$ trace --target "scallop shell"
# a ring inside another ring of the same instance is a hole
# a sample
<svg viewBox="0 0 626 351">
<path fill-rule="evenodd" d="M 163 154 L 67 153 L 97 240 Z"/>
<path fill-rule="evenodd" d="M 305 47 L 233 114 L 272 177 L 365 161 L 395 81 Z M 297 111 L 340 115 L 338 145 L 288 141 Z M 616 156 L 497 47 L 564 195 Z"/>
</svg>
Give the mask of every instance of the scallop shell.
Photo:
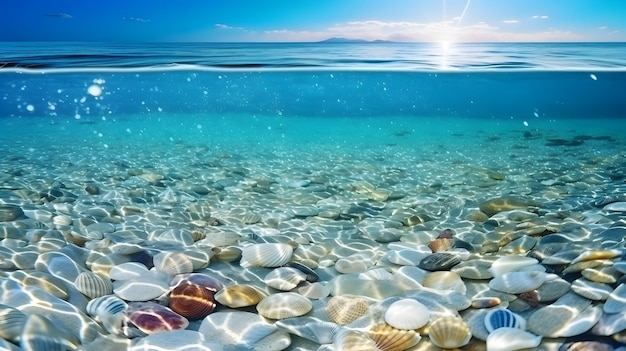
<svg viewBox="0 0 626 351">
<path fill-rule="evenodd" d="M 359 296 L 346 294 L 347 295 L 341 295 L 335 296 L 328 300 L 326 307 L 326 311 L 331 321 L 338 324 L 343 325 L 348 324 L 364 315 L 369 309 L 369 302 L 364 298 Z"/>
<path fill-rule="evenodd" d="M 525 349 L 534 349 L 541 343 L 542 337 L 523 330 L 518 328 L 502 327 L 490 333 L 486 340 L 487 351 L 511 351 Z"/>
<path fill-rule="evenodd" d="M 306 280 L 307 276 L 306 274 L 297 269 L 289 267 L 280 267 L 273 270 L 265 276 L 264 281 L 267 285 L 273 288 L 284 291 L 289 291 L 295 288 L 297 285 Z"/>
<path fill-rule="evenodd" d="M 368 335 L 359 331 L 345 329 L 338 333 L 333 343 L 334 348 L 333 349 L 337 351 L 374 351 L 379 350 L 376 345 L 375 341 L 371 339 Z"/>
<path fill-rule="evenodd" d="M 333 342 L 338 332 L 342 330 L 342 327 L 335 323 L 327 322 L 311 317 L 295 317 L 277 321 L 275 325 L 284 330 L 290 333 L 312 341 L 319 344 L 329 344 Z"/>
<path fill-rule="evenodd" d="M 391 304 L 385 313 L 384 318 L 386 323 L 395 328 L 400 329 L 418 329 L 427 324 L 430 318 L 430 311 L 426 306 L 414 299 L 401 299 Z"/>
<path fill-rule="evenodd" d="M 4 305 L 0 305 L 0 338 L 10 341 L 15 342 L 19 337 L 22 331 L 27 318 L 27 316 L 22 312 L 12 307 Z"/>
<path fill-rule="evenodd" d="M 413 330 L 402 330 L 394 328 L 385 323 L 381 323 L 374 326 L 369 332 L 369 337 L 374 340 L 378 348 L 383 351 L 402 351 L 410 348 L 417 344 L 421 340 L 421 336 Z"/>
<path fill-rule="evenodd" d="M 256 307 L 259 314 L 267 318 L 277 320 L 301 316 L 309 312 L 312 308 L 312 304 L 309 299 L 296 293 L 286 292 L 284 293 L 279 293 L 268 296 L 258 303 L 257 307 Z"/>
<path fill-rule="evenodd" d="M 242 258 L 240 264 L 243 268 L 252 267 L 279 267 L 285 264 L 290 260 L 293 253 L 293 248 L 289 244 L 281 243 L 260 243 L 258 244 L 254 244 L 244 247 L 242 251 Z"/>
<path fill-rule="evenodd" d="M 78 290 L 85 295 L 90 298 L 94 298 L 106 295 L 109 295 L 113 293 L 113 285 L 109 279 L 98 274 L 87 271 L 79 274 L 74 282 L 77 289 Z"/>
<path fill-rule="evenodd" d="M 204 286 L 187 281 L 182 281 L 172 289 L 169 295 L 169 306 L 173 311 L 190 320 L 198 320 L 204 318 L 215 310 L 216 304 L 214 297 L 215 292 L 208 289 Z"/>
<path fill-rule="evenodd" d="M 516 271 L 518 271 L 524 268 L 538 263 L 538 260 L 534 258 L 518 255 L 507 255 L 499 258 L 492 263 L 489 271 L 495 276 L 499 276 L 505 273 Z"/>
<path fill-rule="evenodd" d="M 178 274 L 191 273 L 193 270 L 193 264 L 191 260 L 188 256 L 181 252 L 162 252 L 157 254 L 153 257 L 153 261 L 155 269 L 161 272 L 168 274 L 169 276 L 173 276 Z"/>
<path fill-rule="evenodd" d="M 92 316 L 96 317 L 96 319 L 100 321 L 107 331 L 112 334 L 120 334 L 123 320 L 123 313 L 129 305 L 115 295 L 106 295 L 94 299 L 89 302 L 86 307 L 86 311 Z"/>
<path fill-rule="evenodd" d="M 268 295 L 260 289 L 251 285 L 240 284 L 225 287 L 214 295 L 214 297 L 220 304 L 233 308 L 252 306 L 257 304 Z"/>
<path fill-rule="evenodd" d="M 489 286 L 491 289 L 512 294 L 518 294 L 536 289 L 542 285 L 548 277 L 547 273 L 536 271 L 515 271 L 513 272 L 509 272 L 495 277 L 489 282 Z"/>
<path fill-rule="evenodd" d="M 470 340 L 472 335 L 468 326 L 461 318 L 449 316 L 445 316 L 436 320 L 430 325 L 429 332 L 429 337 L 432 344 L 444 349 L 452 349 L 461 347 L 467 344 Z"/>
<path fill-rule="evenodd" d="M 494 309 L 487 312 L 484 319 L 484 323 L 487 330 L 490 333 L 497 329 L 502 328 L 517 328 L 522 330 L 526 328 L 526 320 L 522 317 L 515 313 L 507 309 Z"/>
</svg>

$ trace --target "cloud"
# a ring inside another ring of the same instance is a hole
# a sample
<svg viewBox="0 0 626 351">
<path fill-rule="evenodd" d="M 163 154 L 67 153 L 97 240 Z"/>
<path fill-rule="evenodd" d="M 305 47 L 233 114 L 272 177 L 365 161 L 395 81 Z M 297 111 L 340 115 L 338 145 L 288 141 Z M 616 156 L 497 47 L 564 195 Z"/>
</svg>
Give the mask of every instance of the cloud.
<svg viewBox="0 0 626 351">
<path fill-rule="evenodd" d="M 546 19 L 550 18 L 546 15 L 536 15 L 532 16 L 532 19 Z"/>
<path fill-rule="evenodd" d="M 143 23 L 151 22 L 149 21 L 151 20 L 147 19 L 132 17 L 122 17 L 123 20 L 133 21 Z"/>
<path fill-rule="evenodd" d="M 213 25 L 217 28 L 222 29 L 241 30 L 246 30 L 245 28 L 241 27 L 235 27 L 224 24 L 218 24 L 220 23 Z"/>
<path fill-rule="evenodd" d="M 597 29 L 601 30 L 605 30 L 609 28 L 606 26 L 602 26 Z"/>
<path fill-rule="evenodd" d="M 503 20 L 502 23 L 509 24 L 515 24 L 519 23 L 519 20 L 514 20 L 515 19 L 511 20 Z"/>
<path fill-rule="evenodd" d="M 51 14 L 47 14 L 44 16 L 59 18 L 64 19 L 68 19 L 73 18 L 73 16 L 67 13 L 49 13 Z"/>
</svg>

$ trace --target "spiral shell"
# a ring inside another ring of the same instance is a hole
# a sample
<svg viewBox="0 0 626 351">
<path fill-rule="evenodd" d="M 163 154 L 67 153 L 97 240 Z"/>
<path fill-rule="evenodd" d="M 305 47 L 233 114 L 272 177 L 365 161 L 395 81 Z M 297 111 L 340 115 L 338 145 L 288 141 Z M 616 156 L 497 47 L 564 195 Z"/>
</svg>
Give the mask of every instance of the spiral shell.
<svg viewBox="0 0 626 351">
<path fill-rule="evenodd" d="M 384 318 L 386 323 L 395 328 L 408 330 L 420 328 L 427 324 L 430 318 L 430 312 L 426 306 L 414 299 L 401 299 L 391 304 L 385 313 Z"/>
<path fill-rule="evenodd" d="M 309 299 L 296 293 L 287 292 L 285 293 L 279 293 L 268 296 L 257 304 L 257 310 L 259 314 L 267 318 L 278 320 L 288 318 L 301 316 L 309 312 L 312 308 L 312 304 Z"/>
<path fill-rule="evenodd" d="M 421 336 L 413 330 L 403 330 L 397 329 L 385 323 L 381 323 L 374 326 L 369 332 L 369 337 L 375 341 L 377 347 L 383 351 L 402 351 L 410 348 L 415 345 L 421 340 Z"/>
<path fill-rule="evenodd" d="M 167 274 L 173 276 L 178 274 L 191 273 L 193 270 L 193 264 L 191 260 L 188 256 L 181 252 L 161 252 L 153 257 L 153 261 L 155 269 L 159 271 Z"/>
<path fill-rule="evenodd" d="M 242 258 L 240 264 L 243 268 L 252 267 L 279 267 L 284 265 L 290 260 L 293 253 L 293 248 L 291 245 L 283 243 L 260 243 L 258 244 L 254 244 L 244 247 L 242 251 Z"/>
<path fill-rule="evenodd" d="M 355 295 L 344 294 L 332 297 L 328 302 L 326 306 L 326 311 L 331 321 L 338 324 L 343 325 L 348 324 L 364 315 L 369 310 L 369 303 L 365 298 Z"/>
<path fill-rule="evenodd" d="M 74 282 L 77 289 L 82 293 L 88 297 L 93 298 L 111 294 L 113 293 L 113 286 L 110 279 L 104 277 L 98 274 L 87 271 L 79 273 Z"/>
<path fill-rule="evenodd" d="M 468 326 L 461 318 L 449 316 L 445 316 L 436 320 L 430 325 L 429 332 L 430 341 L 434 345 L 444 349 L 453 349 L 461 347 L 467 344 L 470 340 L 472 335 Z"/>
<path fill-rule="evenodd" d="M 268 295 L 260 289 L 251 285 L 241 284 L 237 284 L 226 287 L 219 291 L 214 296 L 215 300 L 221 304 L 233 308 L 238 308 L 256 305 Z"/>
</svg>

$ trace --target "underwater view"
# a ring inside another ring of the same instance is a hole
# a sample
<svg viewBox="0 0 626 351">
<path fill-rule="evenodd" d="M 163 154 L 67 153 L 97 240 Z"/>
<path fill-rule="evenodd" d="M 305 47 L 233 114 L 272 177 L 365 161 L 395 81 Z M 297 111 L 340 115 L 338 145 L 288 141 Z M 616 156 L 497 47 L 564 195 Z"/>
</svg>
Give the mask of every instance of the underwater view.
<svg viewBox="0 0 626 351">
<path fill-rule="evenodd" d="M 178 43 L 133 44 L 3 42 L 0 48 L 0 349 L 7 350 L 398 350 L 626 350 L 626 60 L 624 43 Z"/>
</svg>

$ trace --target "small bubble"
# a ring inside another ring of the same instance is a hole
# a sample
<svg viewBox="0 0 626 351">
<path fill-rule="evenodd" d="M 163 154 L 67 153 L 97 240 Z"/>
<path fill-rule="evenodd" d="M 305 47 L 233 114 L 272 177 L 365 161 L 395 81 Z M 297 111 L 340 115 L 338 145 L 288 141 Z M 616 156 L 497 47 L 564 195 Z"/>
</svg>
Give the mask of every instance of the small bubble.
<svg viewBox="0 0 626 351">
<path fill-rule="evenodd" d="M 33 112 L 34 110 L 34 106 L 32 104 L 28 104 L 26 107 L 26 110 L 30 112 Z"/>
<path fill-rule="evenodd" d="M 81 115 L 79 114 L 75 114 L 74 118 L 77 120 L 81 119 Z"/>
<path fill-rule="evenodd" d="M 89 86 L 87 90 L 88 94 L 89 94 L 95 97 L 99 97 L 102 93 L 102 88 L 97 84 L 92 84 L 94 85 Z"/>
<path fill-rule="evenodd" d="M 534 112 L 534 116 L 536 117 L 540 117 L 539 116 L 538 112 Z"/>
<path fill-rule="evenodd" d="M 86 101 L 86 97 L 82 97 L 79 101 L 81 102 L 79 103 L 84 103 Z"/>
<path fill-rule="evenodd" d="M 97 137 L 103 137 L 103 134 L 101 133 L 96 134 L 99 136 Z"/>
<path fill-rule="evenodd" d="M 202 126 L 203 125 L 199 124 L 195 127 L 198 129 L 202 129 Z"/>
<path fill-rule="evenodd" d="M 127 128 L 126 131 L 128 134 L 131 134 L 132 132 L 130 128 Z"/>
<path fill-rule="evenodd" d="M 104 148 L 108 148 L 109 147 L 108 144 L 103 144 Z"/>
<path fill-rule="evenodd" d="M 529 125 L 527 121 L 523 121 L 523 125 L 527 127 L 529 126 L 527 125 Z"/>
<path fill-rule="evenodd" d="M 591 79 L 595 81 L 596 79 L 597 81 L 597 76 L 596 78 L 595 74 L 590 74 Z"/>
<path fill-rule="evenodd" d="M 157 108 L 158 112 L 162 112 L 164 110 L 160 107 Z"/>
</svg>

